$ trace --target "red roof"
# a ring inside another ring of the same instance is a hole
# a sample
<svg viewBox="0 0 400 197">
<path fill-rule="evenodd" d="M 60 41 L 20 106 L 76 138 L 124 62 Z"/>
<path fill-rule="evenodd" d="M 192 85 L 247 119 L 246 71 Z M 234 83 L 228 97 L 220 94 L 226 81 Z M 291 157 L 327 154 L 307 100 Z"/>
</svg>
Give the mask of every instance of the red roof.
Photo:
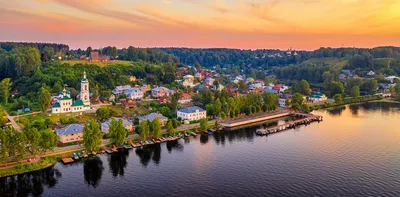
<svg viewBox="0 0 400 197">
<path fill-rule="evenodd" d="M 190 99 L 191 97 L 191 95 L 187 93 L 182 93 L 181 98 L 184 99 Z"/>
</svg>

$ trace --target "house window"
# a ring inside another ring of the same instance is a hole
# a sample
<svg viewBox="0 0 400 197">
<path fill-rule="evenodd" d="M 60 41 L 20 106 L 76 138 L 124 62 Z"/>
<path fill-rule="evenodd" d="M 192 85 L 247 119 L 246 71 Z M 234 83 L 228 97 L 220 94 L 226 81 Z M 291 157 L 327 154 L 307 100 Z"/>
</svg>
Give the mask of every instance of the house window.
<svg viewBox="0 0 400 197">
<path fill-rule="evenodd" d="M 87 90 L 87 85 L 85 85 L 85 90 Z"/>
</svg>

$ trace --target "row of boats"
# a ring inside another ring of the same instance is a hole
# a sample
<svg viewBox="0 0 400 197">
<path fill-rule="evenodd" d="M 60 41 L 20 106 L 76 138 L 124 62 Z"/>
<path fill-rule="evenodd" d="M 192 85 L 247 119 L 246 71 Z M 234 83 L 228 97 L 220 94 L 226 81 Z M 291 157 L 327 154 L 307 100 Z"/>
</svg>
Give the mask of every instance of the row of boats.
<svg viewBox="0 0 400 197">
<path fill-rule="evenodd" d="M 137 142 L 133 142 L 132 140 L 128 140 L 119 146 L 114 145 L 110 148 L 106 147 L 101 147 L 101 153 L 106 153 L 111 154 L 120 150 L 125 149 L 140 148 L 145 146 L 150 145 L 167 142 L 170 141 L 174 141 L 179 139 L 183 139 L 192 136 L 196 136 L 198 135 L 194 132 L 184 132 L 186 133 L 181 133 L 165 137 L 149 139 L 150 140 L 145 140 Z M 94 151 L 93 151 L 89 153 L 85 151 L 80 151 L 82 152 L 76 152 L 72 154 L 72 157 L 63 158 L 62 160 L 64 164 L 71 163 L 77 161 L 78 161 L 83 158 L 86 158 L 90 156 L 94 156 L 98 153 Z"/>
</svg>

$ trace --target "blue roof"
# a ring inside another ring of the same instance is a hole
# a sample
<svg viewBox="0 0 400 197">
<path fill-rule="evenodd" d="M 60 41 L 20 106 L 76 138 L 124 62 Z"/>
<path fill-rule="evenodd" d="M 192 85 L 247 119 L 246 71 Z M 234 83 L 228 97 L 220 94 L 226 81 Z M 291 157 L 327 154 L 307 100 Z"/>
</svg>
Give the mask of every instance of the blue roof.
<svg viewBox="0 0 400 197">
<path fill-rule="evenodd" d="M 178 110 L 179 112 L 186 113 L 193 113 L 197 111 L 195 110 L 199 110 L 199 112 L 207 111 L 201 108 L 196 106 L 191 106 L 193 107 L 188 107 Z"/>
<path fill-rule="evenodd" d="M 109 127 L 110 123 L 111 125 L 111 120 L 113 119 L 109 119 L 108 121 L 104 122 L 101 123 L 102 126 Z M 125 126 L 131 124 L 132 124 L 132 122 L 124 119 L 122 119 L 123 121 L 123 125 Z M 114 118 L 118 121 L 122 118 Z"/>
<path fill-rule="evenodd" d="M 147 120 L 151 121 L 155 119 L 155 117 L 159 117 L 160 120 L 165 119 L 169 119 L 161 114 L 157 113 L 150 113 L 150 114 L 143 116 L 139 117 L 139 121 Z"/>
<path fill-rule="evenodd" d="M 82 132 L 84 127 L 78 124 L 69 124 L 71 125 L 67 125 L 64 129 L 58 129 L 57 128 L 56 133 L 60 135 L 65 135 L 69 134 L 78 133 Z"/>
<path fill-rule="evenodd" d="M 272 89 L 266 88 L 266 92 L 277 94 L 278 92 L 278 90 L 274 90 Z"/>
</svg>

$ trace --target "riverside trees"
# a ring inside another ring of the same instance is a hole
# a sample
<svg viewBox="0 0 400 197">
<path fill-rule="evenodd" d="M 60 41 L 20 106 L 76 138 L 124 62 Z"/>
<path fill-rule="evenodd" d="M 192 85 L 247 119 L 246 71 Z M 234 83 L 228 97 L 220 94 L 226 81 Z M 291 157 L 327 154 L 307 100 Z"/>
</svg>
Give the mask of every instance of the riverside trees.
<svg viewBox="0 0 400 197">
<path fill-rule="evenodd" d="M 50 129 L 48 129 L 41 131 L 36 128 L 32 127 L 27 128 L 22 132 L 18 131 L 11 127 L 7 127 L 4 132 L 0 132 L 0 152 L 2 157 L 14 157 L 18 159 L 18 160 L 22 159 L 27 151 L 30 155 L 35 156 L 41 154 L 54 149 L 56 147 L 58 139 L 56 134 Z"/>
<path fill-rule="evenodd" d="M 111 143 L 118 145 L 122 144 L 127 136 L 128 132 L 126 128 L 124 127 L 122 119 L 117 120 L 114 118 L 113 117 L 110 123 L 109 132 L 108 136 L 110 139 Z"/>
<path fill-rule="evenodd" d="M 83 139 L 85 148 L 89 151 L 95 151 L 99 149 L 102 142 L 102 139 L 103 135 L 100 129 L 100 126 L 98 122 L 94 120 L 90 120 L 85 123 L 85 126 L 83 130 Z"/>
</svg>

